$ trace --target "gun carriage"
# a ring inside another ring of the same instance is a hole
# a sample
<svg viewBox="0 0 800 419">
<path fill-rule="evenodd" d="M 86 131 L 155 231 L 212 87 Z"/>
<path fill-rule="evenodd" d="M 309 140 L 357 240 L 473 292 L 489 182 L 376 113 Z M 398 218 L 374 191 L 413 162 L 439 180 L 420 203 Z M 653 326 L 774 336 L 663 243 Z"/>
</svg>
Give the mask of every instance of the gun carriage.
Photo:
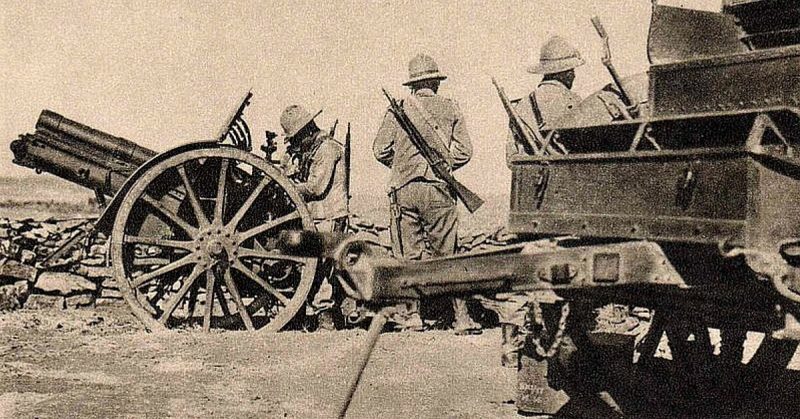
<svg viewBox="0 0 800 419">
<path fill-rule="evenodd" d="M 47 110 L 40 115 L 34 134 L 25 134 L 11 144 L 16 164 L 47 172 L 95 191 L 99 198 L 112 197 L 94 225 L 94 232 L 109 236 L 109 261 L 122 294 L 136 316 L 151 330 L 202 325 L 202 329 L 221 328 L 278 331 L 292 320 L 305 301 L 316 271 L 317 259 L 276 254 L 275 243 L 278 233 L 286 229 L 315 229 L 314 225 L 303 201 L 291 182 L 268 160 L 250 153 L 251 143 L 249 129 L 243 119 L 243 111 L 252 96 L 249 92 L 219 139 L 187 144 L 159 154 L 127 140 L 101 132 Z"/>
<path fill-rule="evenodd" d="M 589 417 L 626 414 L 647 417 L 732 414 L 749 399 L 761 406 L 760 415 L 770 415 L 768 396 L 796 391 L 797 381 L 780 381 L 800 339 L 800 167 L 800 7 L 793 1 L 727 0 L 721 14 L 654 5 L 648 47 L 651 66 L 648 76 L 620 80 L 605 58 L 615 83 L 588 97 L 578 108 L 545 130 L 522 127 L 502 89 L 494 82 L 509 114 L 512 131 L 523 152 L 507 157 L 512 174 L 509 228 L 528 241 L 500 251 L 405 263 L 371 254 L 368 243 L 288 240 L 335 255 L 348 277 L 353 296 L 377 305 L 400 299 L 447 294 L 528 293 L 530 330 L 520 362 L 517 406 L 523 412 L 576 414 L 567 409 L 571 401 L 599 398 L 604 411 L 591 401 Z M 655 315 L 642 339 L 622 338 L 592 333 L 595 309 L 609 302 L 649 308 Z M 747 332 L 764 332 L 764 340 L 746 366 L 742 353 Z M 666 368 L 654 355 L 666 335 L 672 360 Z M 537 302 L 543 291 L 561 301 L 547 309 Z M 708 328 L 718 328 L 721 342 L 715 353 Z M 593 20 L 600 36 L 606 35 L 598 20 Z M 732 389 L 750 385 L 745 395 Z"/>
</svg>

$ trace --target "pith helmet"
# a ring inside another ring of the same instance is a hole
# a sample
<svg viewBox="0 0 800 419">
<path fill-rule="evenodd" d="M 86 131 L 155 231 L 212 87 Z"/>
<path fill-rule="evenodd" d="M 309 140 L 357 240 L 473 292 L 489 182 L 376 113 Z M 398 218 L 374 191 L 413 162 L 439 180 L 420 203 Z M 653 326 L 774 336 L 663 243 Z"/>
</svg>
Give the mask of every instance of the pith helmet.
<svg viewBox="0 0 800 419">
<path fill-rule="evenodd" d="M 409 85 L 420 81 L 433 79 L 436 80 L 442 80 L 446 79 L 446 76 L 439 72 L 438 65 L 432 57 L 424 54 L 419 54 L 409 61 L 409 80 L 402 84 Z"/>
<path fill-rule="evenodd" d="M 287 138 L 290 138 L 294 136 L 317 116 L 323 111 L 319 110 L 315 115 L 310 113 L 300 105 L 291 105 L 284 110 L 280 117 L 280 124 L 284 131 Z"/>
<path fill-rule="evenodd" d="M 540 59 L 538 65 L 530 66 L 527 71 L 534 74 L 544 74 L 542 75 L 557 73 L 573 69 L 582 65 L 585 63 L 579 51 L 560 36 L 552 36 L 542 47 L 540 53 Z"/>
</svg>

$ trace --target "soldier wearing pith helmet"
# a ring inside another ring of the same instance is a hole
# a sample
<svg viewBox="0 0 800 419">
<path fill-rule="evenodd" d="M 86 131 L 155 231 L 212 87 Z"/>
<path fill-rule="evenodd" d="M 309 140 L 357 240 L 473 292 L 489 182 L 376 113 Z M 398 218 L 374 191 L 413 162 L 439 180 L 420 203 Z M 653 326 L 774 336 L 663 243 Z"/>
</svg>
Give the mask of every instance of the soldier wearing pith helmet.
<svg viewBox="0 0 800 419">
<path fill-rule="evenodd" d="M 514 102 L 516 109 L 524 123 L 546 129 L 551 126 L 562 116 L 578 106 L 583 98 L 571 90 L 575 79 L 575 68 L 582 66 L 585 62 L 578 50 L 562 37 L 556 35 L 549 38 L 547 42 L 541 47 L 538 62 L 527 69 L 529 73 L 541 75 L 542 78 L 537 87 L 527 96 Z M 509 152 L 513 154 L 523 152 L 521 147 L 512 140 L 508 141 L 511 148 Z"/>
<path fill-rule="evenodd" d="M 330 136 L 319 128 L 314 120 L 321 112 L 311 113 L 301 106 L 293 105 L 286 108 L 280 116 L 280 124 L 284 131 L 287 144 L 287 151 L 283 163 L 284 170 L 294 180 L 297 191 L 302 195 L 318 230 L 326 232 L 344 232 L 347 219 L 347 198 L 345 188 L 345 171 L 343 147 Z M 326 275 L 330 270 L 324 263 L 318 270 L 318 274 L 311 291 L 312 299 L 307 303 L 306 312 L 308 318 L 318 320 L 318 329 L 334 329 L 333 318 L 334 296 L 333 285 L 327 280 Z"/>
<path fill-rule="evenodd" d="M 578 106 L 583 99 L 571 90 L 575 77 L 575 69 L 585 63 L 579 51 L 562 37 L 556 35 L 549 38 L 541 48 L 538 62 L 527 69 L 529 73 L 542 75 L 542 79 L 536 88 L 527 96 L 513 102 L 523 124 L 544 129 L 554 124 L 558 119 Z M 556 296 L 537 292 L 530 295 L 514 293 L 498 294 L 492 299 L 483 299 L 484 307 L 497 312 L 501 325 L 502 347 L 502 362 L 504 366 L 516 367 L 520 350 L 524 341 L 520 331 L 524 324 L 527 311 L 526 306 L 532 298 L 541 301 L 552 301 Z M 515 139 L 510 132 L 507 143 L 507 154 L 525 154 L 524 148 Z"/>
<path fill-rule="evenodd" d="M 572 109 L 580 103 L 582 97 L 571 91 L 575 76 L 575 69 L 585 63 L 579 51 L 560 36 L 553 36 L 541 47 L 539 63 L 528 68 L 529 73 L 543 75 L 542 79 L 538 86 L 530 95 L 539 107 L 540 117 L 539 123 L 545 126 L 565 113 Z"/>
<path fill-rule="evenodd" d="M 425 248 L 430 248 L 433 256 L 444 256 L 453 254 L 456 247 L 458 220 L 455 197 L 448 184 L 436 176 L 428 163 L 411 141 L 392 113 L 387 111 L 373 144 L 373 151 L 377 160 L 391 170 L 389 189 L 392 219 L 391 227 L 393 252 L 397 257 L 412 260 L 418 260 L 428 256 Z M 472 147 L 463 116 L 456 102 L 437 94 L 441 82 L 447 78 L 439 69 L 434 59 L 428 55 L 420 54 L 409 60 L 409 78 L 404 84 L 412 91 L 403 101 L 402 105 L 409 118 L 428 144 L 447 160 L 452 171 L 464 166 L 472 157 Z M 406 329 L 421 329 L 423 325 L 419 314 L 417 300 L 399 306 L 391 320 Z M 465 301 L 460 299 L 452 299 L 455 315 L 454 329 L 460 334 L 480 332 L 480 326 L 469 317 Z"/>
</svg>

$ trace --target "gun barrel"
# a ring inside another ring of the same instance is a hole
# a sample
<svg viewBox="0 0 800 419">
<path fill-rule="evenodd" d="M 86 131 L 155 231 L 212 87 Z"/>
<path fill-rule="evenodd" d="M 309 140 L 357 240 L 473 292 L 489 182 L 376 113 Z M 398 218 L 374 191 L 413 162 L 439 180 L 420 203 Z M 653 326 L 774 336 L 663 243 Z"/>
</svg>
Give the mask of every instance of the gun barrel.
<svg viewBox="0 0 800 419">
<path fill-rule="evenodd" d="M 93 190 L 104 195 L 114 195 L 124 184 L 127 178 L 140 166 L 158 154 L 154 151 L 140 146 L 126 139 L 114 136 L 69 119 L 49 110 L 44 110 L 37 121 L 35 134 L 23 134 L 11 144 L 15 164 L 32 168 L 39 172 L 47 172 L 68 181 Z"/>
<path fill-rule="evenodd" d="M 118 168 L 111 168 L 97 161 L 94 161 L 78 151 L 62 144 L 58 146 L 39 134 L 27 134 L 12 142 L 10 147 L 14 155 L 14 163 L 23 166 L 32 168 L 38 171 L 44 171 L 68 181 L 93 190 L 108 196 L 114 195 L 124 184 L 127 178 L 135 168 L 131 168 L 130 171 Z"/>
<path fill-rule="evenodd" d="M 155 156 L 156 152 L 141 146 L 129 140 L 111 135 L 69 119 L 50 110 L 43 110 L 36 124 L 36 129 L 50 132 L 69 141 L 73 141 L 95 149 L 105 154 L 130 164 L 138 166 Z"/>
</svg>

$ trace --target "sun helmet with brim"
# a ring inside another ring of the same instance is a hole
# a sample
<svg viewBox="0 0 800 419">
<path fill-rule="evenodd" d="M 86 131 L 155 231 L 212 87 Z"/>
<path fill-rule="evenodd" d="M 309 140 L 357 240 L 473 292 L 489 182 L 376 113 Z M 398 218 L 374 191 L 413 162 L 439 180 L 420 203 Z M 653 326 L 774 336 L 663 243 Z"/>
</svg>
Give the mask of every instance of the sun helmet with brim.
<svg viewBox="0 0 800 419">
<path fill-rule="evenodd" d="M 313 114 L 309 112 L 301 106 L 297 105 L 291 105 L 284 110 L 280 117 L 280 124 L 284 131 L 286 139 L 289 139 L 298 134 L 302 129 L 316 118 L 323 111 L 321 110 Z"/>
<path fill-rule="evenodd" d="M 409 80 L 403 83 L 403 84 L 407 86 L 421 81 L 430 80 L 445 80 L 447 77 L 439 71 L 438 65 L 432 57 L 424 54 L 419 54 L 409 61 Z"/>
<path fill-rule="evenodd" d="M 539 63 L 528 68 L 527 71 L 534 74 L 540 74 L 544 75 L 558 73 L 576 68 L 586 63 L 578 50 L 560 36 L 553 36 L 541 47 Z"/>
</svg>

